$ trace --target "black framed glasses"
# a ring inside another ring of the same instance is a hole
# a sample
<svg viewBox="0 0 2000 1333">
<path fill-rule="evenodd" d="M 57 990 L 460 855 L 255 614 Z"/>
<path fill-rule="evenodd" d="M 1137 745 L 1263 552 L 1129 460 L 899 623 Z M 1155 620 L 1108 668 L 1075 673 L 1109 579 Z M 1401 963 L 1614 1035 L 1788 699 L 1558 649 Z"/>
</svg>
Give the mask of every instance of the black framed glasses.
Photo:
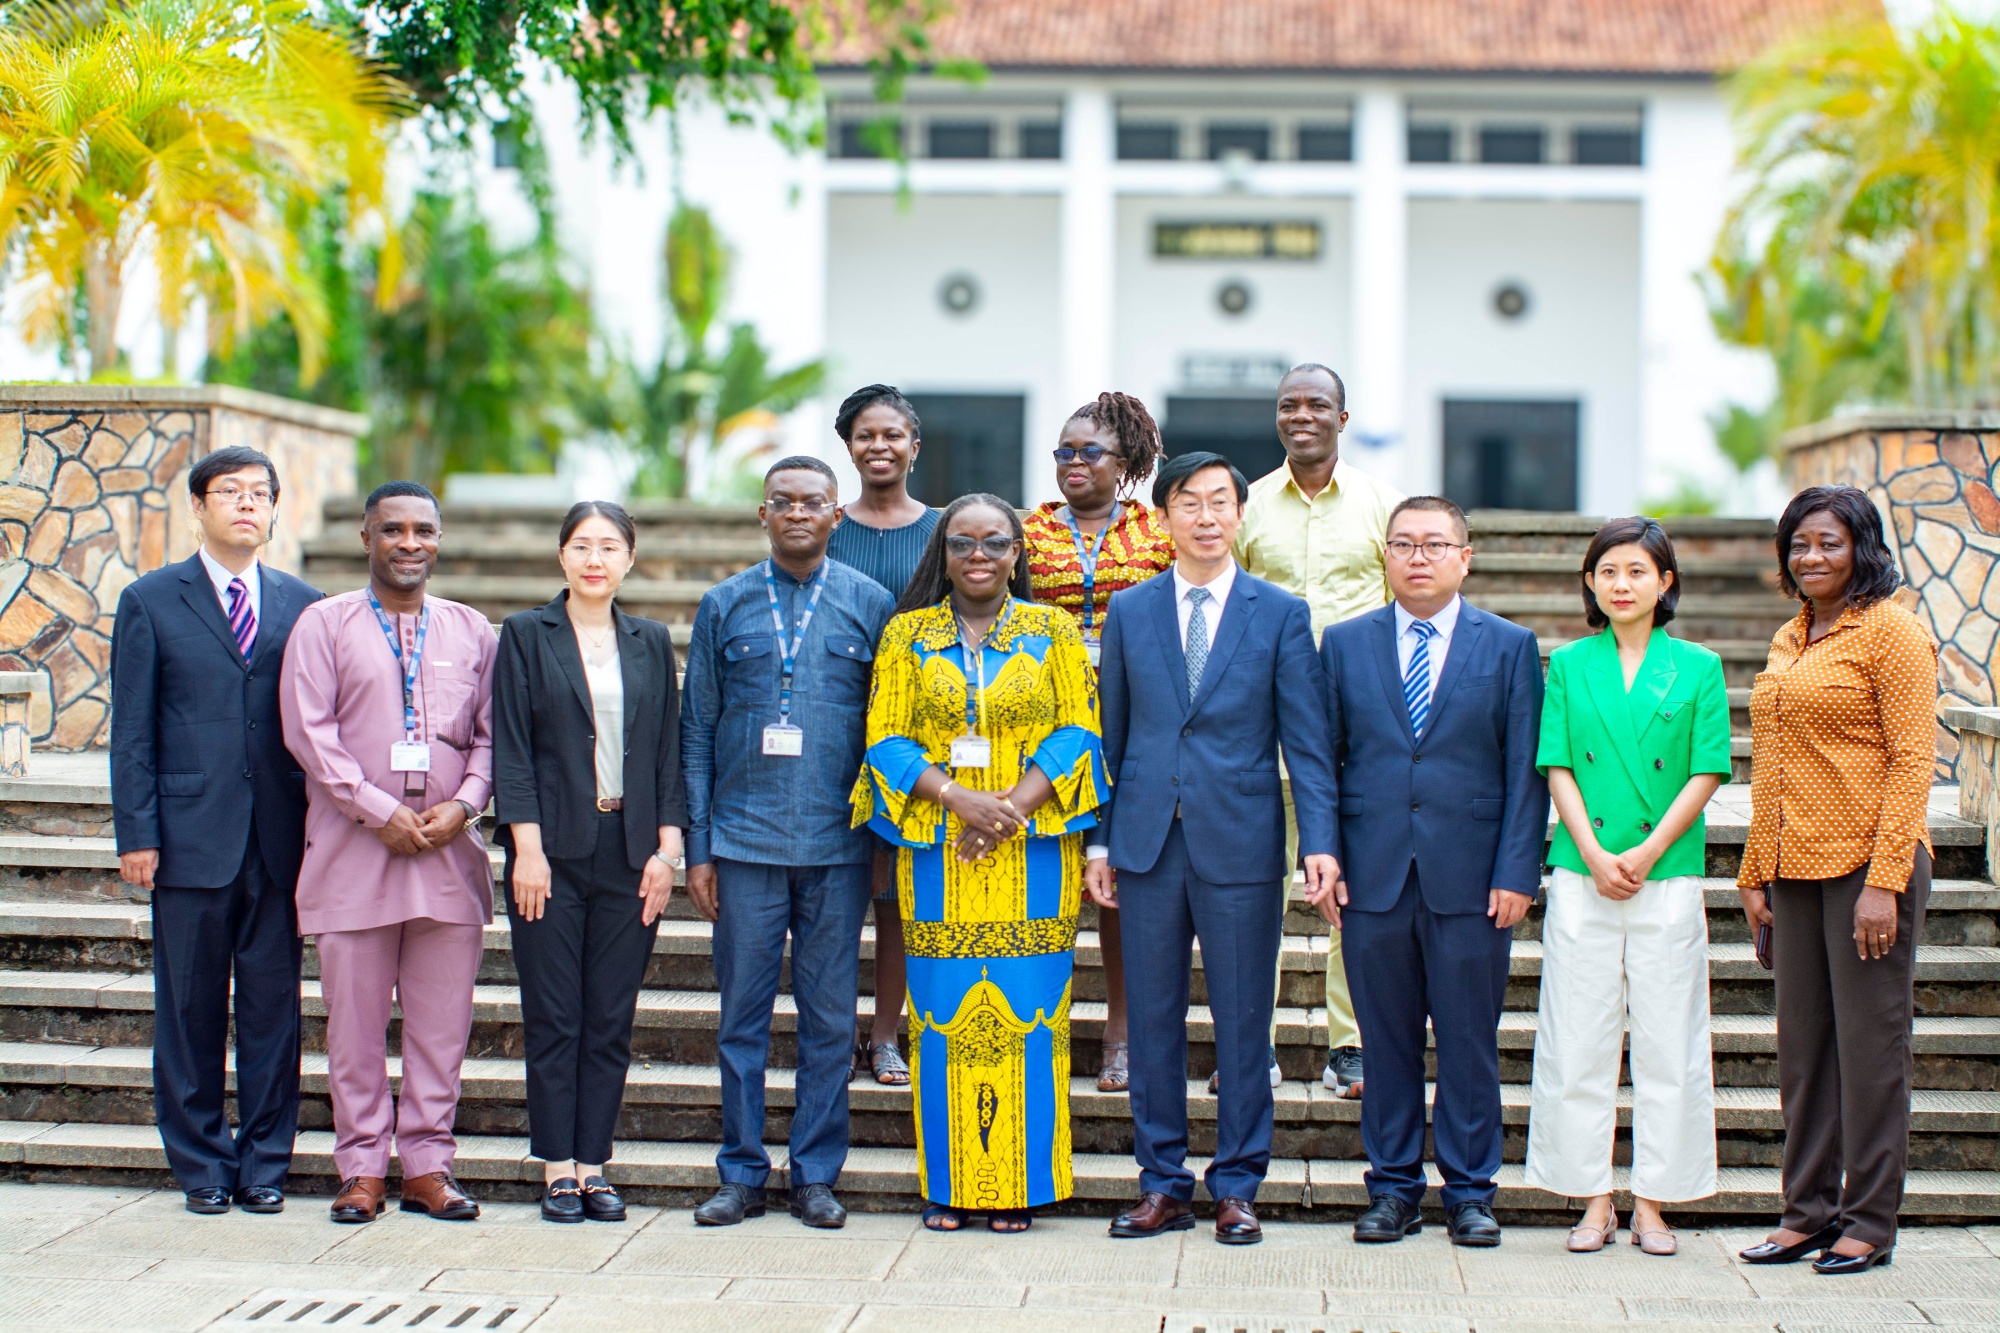
<svg viewBox="0 0 2000 1333">
<path fill-rule="evenodd" d="M 1412 558 L 1417 551 L 1421 550 L 1427 559 L 1435 561 L 1444 559 L 1453 551 L 1464 549 L 1466 544 L 1441 541 L 1428 541 L 1420 544 L 1400 539 L 1385 542 L 1386 552 L 1390 557 L 1400 561 L 1406 561 Z"/>
<path fill-rule="evenodd" d="M 997 561 L 1007 558 L 1012 552 L 1015 545 L 1015 538 L 1002 536 L 991 536 L 981 539 L 963 535 L 953 535 L 945 537 L 945 547 L 948 553 L 955 558 L 963 559 L 968 557 L 977 549 L 983 551 L 988 558 Z"/>
<path fill-rule="evenodd" d="M 1053 456 L 1058 465 L 1066 465 L 1076 461 L 1079 457 L 1087 464 L 1093 465 L 1105 458 L 1122 459 L 1123 455 L 1115 451 L 1093 443 L 1081 447 L 1059 446 L 1053 452 Z"/>
</svg>

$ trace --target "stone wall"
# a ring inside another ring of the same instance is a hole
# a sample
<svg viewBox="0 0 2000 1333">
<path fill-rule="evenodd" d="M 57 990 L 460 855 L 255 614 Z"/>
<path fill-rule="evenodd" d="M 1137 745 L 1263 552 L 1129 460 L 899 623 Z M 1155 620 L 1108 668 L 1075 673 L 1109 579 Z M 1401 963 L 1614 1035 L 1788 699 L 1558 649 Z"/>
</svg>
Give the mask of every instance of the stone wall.
<svg viewBox="0 0 2000 1333">
<path fill-rule="evenodd" d="M 33 671 L 44 679 L 31 708 L 30 730 L 39 749 L 74 750 L 104 745 L 108 738 L 110 638 L 119 592 L 140 575 L 193 554 L 198 542 L 186 499 L 187 474 L 194 461 L 215 448 L 241 444 L 266 451 L 280 468 L 282 494 L 274 537 L 264 556 L 275 566 L 298 573 L 305 542 L 318 534 L 324 499 L 355 490 L 355 439 L 366 422 L 355 415 L 225 386 L 0 386 L 0 671 Z"/>
<path fill-rule="evenodd" d="M 2000 635 L 2000 452 L 2000 414 L 1901 411 L 1841 417 L 1793 432 L 1783 439 L 1790 487 L 1845 483 L 1867 491 L 1882 513 L 1908 586 L 1900 596 L 1934 633 L 1939 644 L 1940 710 L 1961 706 L 1989 708 L 2000 704 L 1996 691 L 1996 641 Z M 1960 736 L 1941 720 L 1938 729 L 1938 777 L 1942 782 L 1959 779 Z"/>
</svg>

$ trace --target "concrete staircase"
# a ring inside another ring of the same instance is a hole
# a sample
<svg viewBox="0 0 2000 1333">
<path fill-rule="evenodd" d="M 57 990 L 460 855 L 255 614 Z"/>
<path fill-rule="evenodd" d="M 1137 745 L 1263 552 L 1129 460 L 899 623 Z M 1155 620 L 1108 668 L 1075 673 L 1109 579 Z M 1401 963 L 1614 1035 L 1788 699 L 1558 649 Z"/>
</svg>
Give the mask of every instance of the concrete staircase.
<svg viewBox="0 0 2000 1333">
<path fill-rule="evenodd" d="M 151 947 L 148 909 L 117 881 L 102 758 L 44 756 L 31 780 L 0 781 L 0 1177 L 165 1184 L 165 1161 L 151 1124 Z M 2000 1216 L 2000 889 L 1985 879 L 1982 830 L 1955 817 L 1956 791 L 1940 787 L 1932 801 L 1939 876 L 1919 962 L 1915 1113 L 1908 1217 L 1963 1221 Z M 715 996 L 708 927 L 676 896 L 638 1005 L 635 1052 L 613 1177 L 637 1198 L 684 1203 L 710 1188 L 719 1126 Z M 1703 1207 L 1710 1216 L 1765 1219 L 1776 1212 L 1780 1142 L 1771 982 L 1752 957 L 1732 882 L 1747 819 L 1747 791 L 1731 786 L 1712 805 L 1706 887 L 1723 1193 Z M 1278 1095 L 1274 1168 L 1264 1197 L 1278 1214 L 1330 1220 L 1352 1216 L 1363 1200 L 1357 1104 L 1334 1099 L 1316 1084 L 1324 1058 L 1324 924 L 1295 900 L 1286 925 L 1278 1044 L 1286 1082 Z M 459 1117 L 459 1172 L 483 1198 L 532 1198 L 540 1167 L 527 1158 L 521 1027 L 509 937 L 504 921 L 489 931 Z M 1077 958 L 1072 1100 L 1078 1211 L 1104 1212 L 1136 1189 L 1127 1099 L 1095 1091 L 1104 1009 L 1094 916 L 1087 907 Z M 1499 1205 L 1517 1218 L 1556 1221 L 1568 1205 L 1521 1184 L 1541 953 L 1538 914 L 1519 927 L 1501 1043 L 1508 1144 Z M 842 1188 L 852 1207 L 914 1208 L 915 1163 L 908 1093 L 860 1080 L 853 1086 L 854 1155 Z M 307 949 L 305 1106 L 293 1189 L 326 1192 L 333 1186 L 318 959 Z M 1195 1152 L 1213 1146 L 1214 1101 L 1204 1091 L 1214 1052 L 1200 973 L 1196 972 L 1189 1075 Z M 792 1092 L 794 1011 L 784 995 L 775 1018 L 769 1139 L 780 1166 Z M 872 935 L 863 939 L 863 992 L 871 990 Z"/>
</svg>

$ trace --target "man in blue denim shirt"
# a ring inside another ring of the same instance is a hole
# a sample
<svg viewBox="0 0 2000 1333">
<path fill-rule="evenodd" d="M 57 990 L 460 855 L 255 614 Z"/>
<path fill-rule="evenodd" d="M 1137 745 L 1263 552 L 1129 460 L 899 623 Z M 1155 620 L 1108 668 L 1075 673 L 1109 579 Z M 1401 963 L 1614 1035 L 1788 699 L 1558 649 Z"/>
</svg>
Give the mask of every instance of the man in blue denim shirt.
<svg viewBox="0 0 2000 1333">
<path fill-rule="evenodd" d="M 810 1226 L 838 1228 L 847 1216 L 833 1193 L 849 1144 L 847 1081 L 858 980 L 858 945 L 871 887 L 874 842 L 867 830 L 851 828 L 850 796 L 862 761 L 874 646 L 894 607 L 882 586 L 824 554 L 840 515 L 834 473 L 818 459 L 794 456 L 776 462 L 767 474 L 761 515 L 772 557 L 709 590 L 697 610 L 682 691 L 681 744 L 691 823 L 687 836 L 688 890 L 698 910 L 714 924 L 713 956 L 722 1005 L 718 1034 L 724 1141 L 717 1157 L 721 1189 L 694 1213 L 699 1225 L 729 1225 L 763 1214 L 771 1162 L 762 1144 L 770 1028 L 787 934 L 792 939 L 792 987 L 798 1013 L 796 1103 L 790 1131 L 791 1212 Z"/>
</svg>

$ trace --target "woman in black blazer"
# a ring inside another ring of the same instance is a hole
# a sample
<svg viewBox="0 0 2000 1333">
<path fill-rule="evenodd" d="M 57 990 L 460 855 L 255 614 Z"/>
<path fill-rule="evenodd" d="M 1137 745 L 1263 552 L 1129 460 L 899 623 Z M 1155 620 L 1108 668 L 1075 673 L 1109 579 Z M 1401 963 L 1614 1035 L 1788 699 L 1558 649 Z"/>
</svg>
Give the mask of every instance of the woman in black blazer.
<svg viewBox="0 0 2000 1333">
<path fill-rule="evenodd" d="M 571 508 L 559 533 L 559 555 L 569 588 L 547 606 L 508 617 L 501 631 L 493 710 L 496 815 L 507 856 L 508 907 L 525 1030 L 531 1153 L 545 1161 L 544 1219 L 560 1222 L 624 1220 L 624 1203 L 603 1177 L 628 1073 L 634 1008 L 682 854 L 682 833 L 688 819 L 678 748 L 676 663 L 667 627 L 622 613 L 612 600 L 635 558 L 635 531 L 629 515 L 616 504 L 586 501 Z"/>
</svg>

